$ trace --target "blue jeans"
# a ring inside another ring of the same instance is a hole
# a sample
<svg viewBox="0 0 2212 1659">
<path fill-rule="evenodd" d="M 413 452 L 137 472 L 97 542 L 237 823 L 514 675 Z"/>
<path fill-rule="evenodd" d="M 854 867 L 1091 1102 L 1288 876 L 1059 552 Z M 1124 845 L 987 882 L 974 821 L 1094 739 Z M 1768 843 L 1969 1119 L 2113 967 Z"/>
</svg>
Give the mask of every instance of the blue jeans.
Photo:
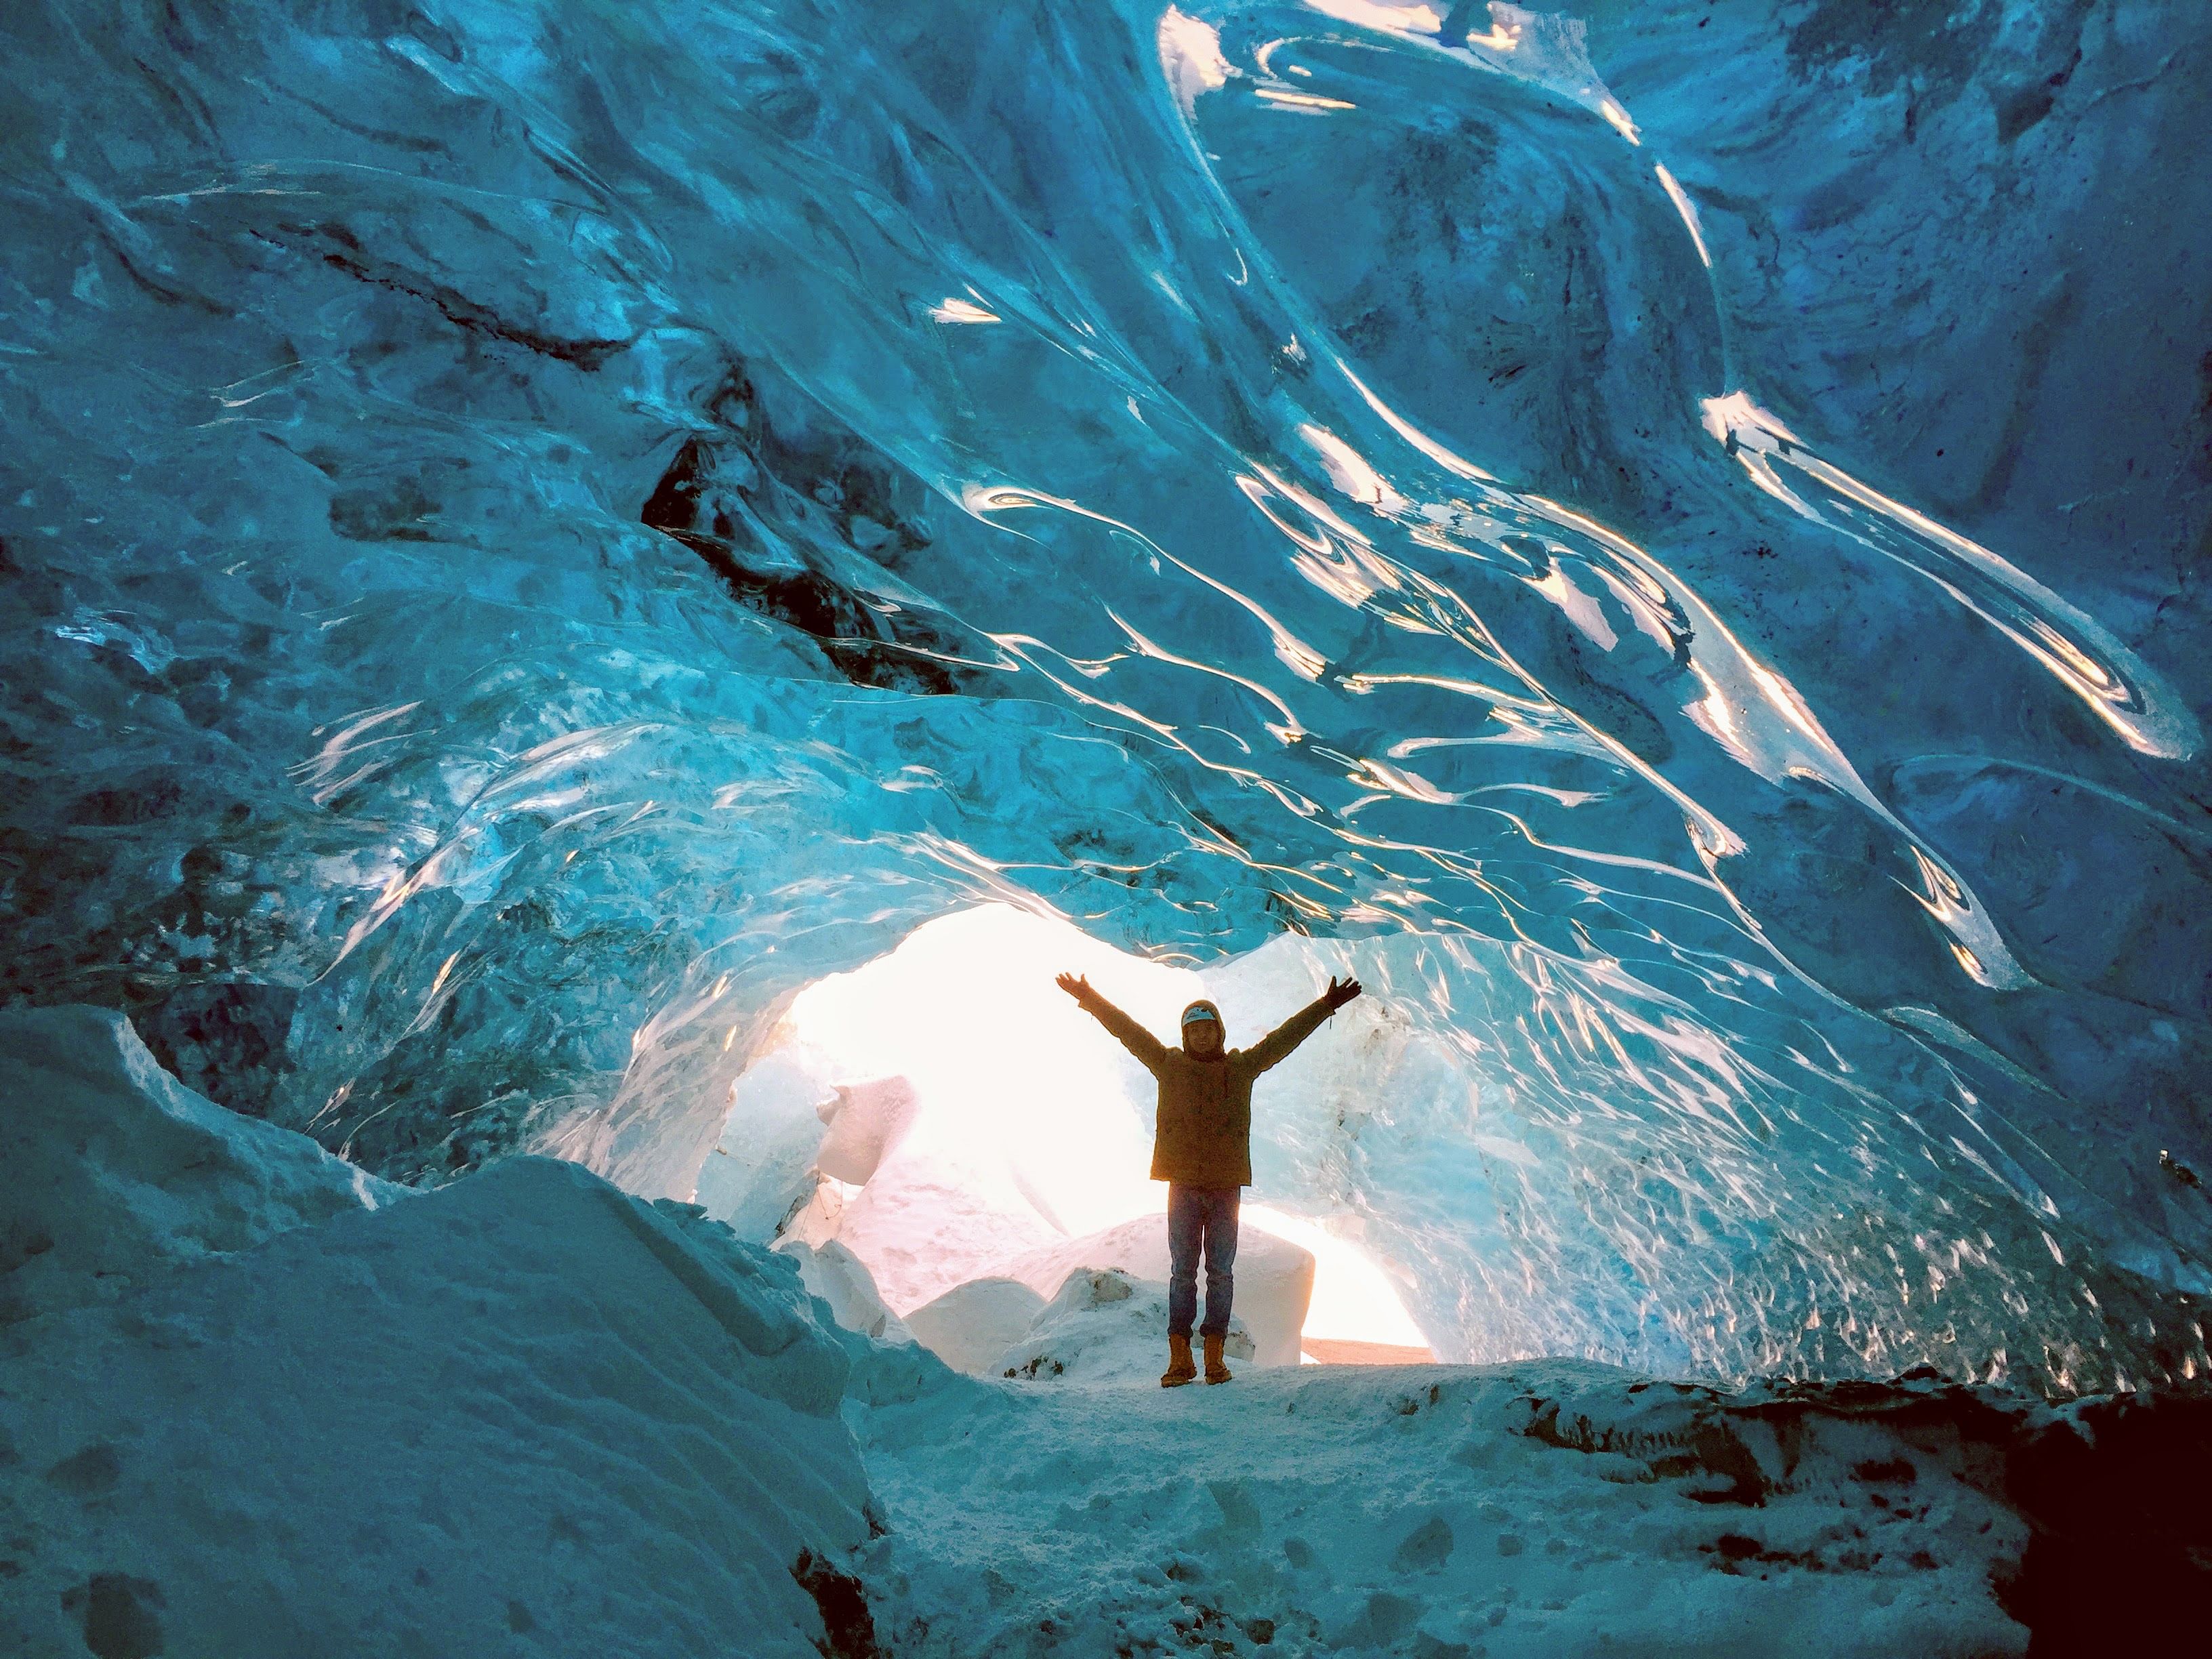
<svg viewBox="0 0 2212 1659">
<path fill-rule="evenodd" d="M 1170 1263 L 1169 1291 L 1169 1328 L 1170 1335 L 1190 1336 L 1196 1311 L 1198 1269 L 1202 1249 L 1206 1278 L 1204 1335 L 1224 1335 L 1228 1329 L 1233 1291 L 1233 1264 L 1237 1250 L 1241 1189 L 1207 1189 L 1170 1184 L 1167 1211 Z"/>
</svg>

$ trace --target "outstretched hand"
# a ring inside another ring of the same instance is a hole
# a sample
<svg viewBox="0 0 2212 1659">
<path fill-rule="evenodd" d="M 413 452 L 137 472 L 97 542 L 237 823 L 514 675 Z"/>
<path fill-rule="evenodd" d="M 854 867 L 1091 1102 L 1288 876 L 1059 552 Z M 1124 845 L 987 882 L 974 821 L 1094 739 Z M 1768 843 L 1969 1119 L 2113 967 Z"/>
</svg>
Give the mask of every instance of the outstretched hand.
<svg viewBox="0 0 2212 1659">
<path fill-rule="evenodd" d="M 1356 979 L 1347 977 L 1340 981 L 1333 975 L 1324 996 L 1332 1012 L 1340 1008 L 1363 994 L 1363 988 Z"/>
<path fill-rule="evenodd" d="M 1087 981 L 1087 977 L 1063 972 L 1058 975 L 1055 983 L 1080 1004 L 1086 1006 L 1097 995 Z"/>
</svg>

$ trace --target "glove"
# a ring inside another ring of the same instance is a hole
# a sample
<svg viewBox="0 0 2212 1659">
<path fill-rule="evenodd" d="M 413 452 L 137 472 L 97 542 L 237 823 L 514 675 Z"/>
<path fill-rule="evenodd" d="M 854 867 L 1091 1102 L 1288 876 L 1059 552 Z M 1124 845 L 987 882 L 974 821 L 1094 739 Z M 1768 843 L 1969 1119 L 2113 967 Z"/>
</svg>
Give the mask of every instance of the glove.
<svg viewBox="0 0 2212 1659">
<path fill-rule="evenodd" d="M 1356 979 L 1347 978 L 1340 981 L 1333 976 L 1324 996 L 1332 1012 L 1340 1008 L 1363 994 L 1363 988 Z"/>
</svg>

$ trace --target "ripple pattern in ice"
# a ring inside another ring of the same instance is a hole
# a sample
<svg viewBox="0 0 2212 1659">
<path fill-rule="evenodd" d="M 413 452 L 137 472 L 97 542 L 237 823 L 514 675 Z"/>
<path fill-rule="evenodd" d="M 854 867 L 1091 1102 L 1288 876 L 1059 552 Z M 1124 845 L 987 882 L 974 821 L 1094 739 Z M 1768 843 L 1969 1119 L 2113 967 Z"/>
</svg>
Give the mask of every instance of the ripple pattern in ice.
<svg viewBox="0 0 2212 1659">
<path fill-rule="evenodd" d="M 188 1079 L 397 1175 L 433 1179 L 521 1144 L 556 1146 L 644 1188 L 684 1188 L 715 1133 L 721 1092 L 790 994 L 960 902 L 1045 904 L 1114 941 L 1197 961 L 1350 957 L 1388 986 L 1394 1034 L 1374 1075 L 1340 1079 L 1361 1142 L 1285 1123 L 1268 1167 L 1284 1200 L 1365 1214 L 1475 1355 L 1552 1348 L 1723 1373 L 1943 1365 L 2075 1387 L 2197 1370 L 2212 1207 L 2171 1172 L 2210 1153 L 2199 1108 L 2212 936 L 2196 708 L 2041 556 L 1986 546 L 1761 406 L 1819 404 L 1820 387 L 1768 384 L 1775 315 L 1730 284 L 1757 191 L 1663 153 L 1694 91 L 1617 95 L 1579 23 L 1506 5 L 1089 5 L 501 3 L 84 6 L 12 9 L 0 360 L 7 406 L 8 994 L 123 1002 Z M 1748 4 L 1726 10 L 1748 75 L 1812 73 Z"/>
</svg>

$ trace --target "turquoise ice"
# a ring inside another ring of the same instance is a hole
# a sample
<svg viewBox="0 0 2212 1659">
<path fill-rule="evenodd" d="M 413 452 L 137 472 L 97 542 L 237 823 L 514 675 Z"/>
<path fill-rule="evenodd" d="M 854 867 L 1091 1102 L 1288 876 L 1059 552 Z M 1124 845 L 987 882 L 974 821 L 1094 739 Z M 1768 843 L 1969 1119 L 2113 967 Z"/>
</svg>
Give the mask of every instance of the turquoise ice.
<svg viewBox="0 0 2212 1659">
<path fill-rule="evenodd" d="M 1985 6 L 1911 28 L 1854 5 L 1595 6 L 1585 21 L 1504 6 L 556 3 L 11 6 L 0 167 L 0 679 L 6 686 L 0 995 L 122 1007 L 186 1084 L 402 1182 L 433 1184 L 519 1150 L 559 1152 L 647 1197 L 691 1195 L 738 1076 L 805 986 L 881 956 L 919 923 L 985 902 L 1044 908 L 1107 943 L 1273 989 L 1348 964 L 1393 1021 L 1354 1147 L 1298 1119 L 1262 1152 L 1269 1202 L 1352 1218 L 1403 1269 L 1447 1358 L 1516 1347 L 1710 1376 L 1889 1374 L 1916 1363 L 2068 1392 L 2201 1374 L 2209 1174 L 2205 525 L 2203 82 L 2167 66 L 2203 29 L 2188 6 Z"/>
</svg>

